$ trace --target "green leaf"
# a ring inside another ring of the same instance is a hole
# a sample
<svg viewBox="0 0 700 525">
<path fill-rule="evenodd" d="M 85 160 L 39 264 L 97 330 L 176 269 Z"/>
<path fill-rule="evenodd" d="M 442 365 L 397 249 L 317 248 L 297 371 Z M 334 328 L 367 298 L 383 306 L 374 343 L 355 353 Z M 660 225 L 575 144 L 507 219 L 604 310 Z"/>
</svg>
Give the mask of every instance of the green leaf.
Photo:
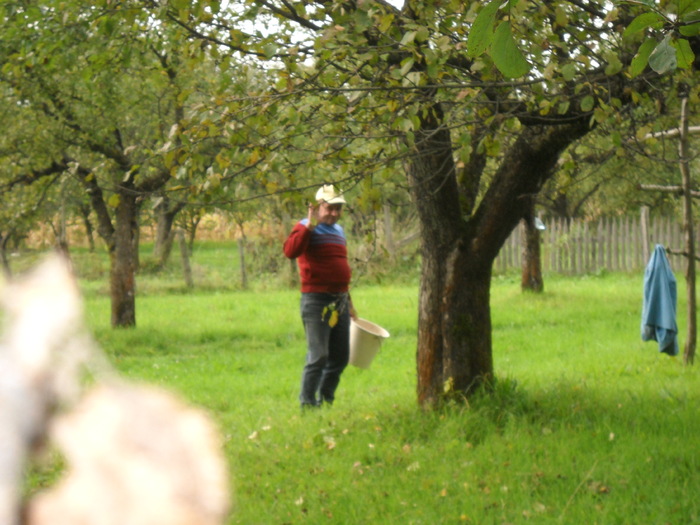
<svg viewBox="0 0 700 525">
<path fill-rule="evenodd" d="M 467 42 L 467 52 L 468 56 L 474 58 L 484 53 L 490 47 L 493 37 L 493 29 L 498 9 L 503 0 L 491 0 L 478 14 L 470 30 Z"/>
<path fill-rule="evenodd" d="M 582 111 L 587 112 L 591 111 L 594 107 L 595 101 L 594 97 L 591 95 L 586 95 L 581 101 L 580 103 L 580 107 Z"/>
<path fill-rule="evenodd" d="M 561 27 L 566 27 L 569 22 L 569 18 L 567 13 L 563 6 L 557 6 L 555 9 L 555 24 Z"/>
<path fill-rule="evenodd" d="M 680 34 L 687 37 L 691 37 L 696 36 L 700 34 L 700 23 L 696 23 L 694 24 L 681 26 L 679 29 Z"/>
<path fill-rule="evenodd" d="M 415 37 L 417 42 L 426 42 L 430 37 L 430 32 L 428 28 L 424 26 L 420 26 L 422 27 L 419 27 L 416 33 L 416 37 Z"/>
<path fill-rule="evenodd" d="M 628 37 L 648 28 L 658 29 L 662 27 L 664 22 L 662 17 L 656 13 L 648 12 L 636 17 L 627 27 L 623 33 L 623 37 Z"/>
<path fill-rule="evenodd" d="M 631 63 L 629 69 L 630 76 L 634 78 L 643 72 L 648 63 L 649 57 L 656 45 L 656 40 L 649 38 L 641 45 Z"/>
<path fill-rule="evenodd" d="M 653 70 L 659 74 L 663 74 L 676 68 L 678 63 L 676 55 L 676 50 L 670 43 L 671 34 L 669 32 L 664 38 L 661 43 L 658 44 L 649 56 L 649 65 Z"/>
<path fill-rule="evenodd" d="M 569 81 L 573 80 L 576 74 L 576 65 L 572 63 L 568 63 L 561 68 L 561 73 L 564 80 Z"/>
<path fill-rule="evenodd" d="M 616 74 L 623 69 L 623 65 L 616 53 L 607 53 L 605 56 L 606 61 L 608 62 L 605 71 L 606 75 L 611 76 Z"/>
<path fill-rule="evenodd" d="M 415 62 L 413 57 L 409 57 L 409 58 L 403 60 L 401 66 L 401 76 L 403 77 L 407 75 L 412 69 L 414 65 Z"/>
<path fill-rule="evenodd" d="M 685 23 L 691 23 L 695 22 L 700 21 L 700 10 L 692 10 L 682 16 L 681 21 Z"/>
<path fill-rule="evenodd" d="M 688 41 L 684 39 L 679 39 L 672 42 L 672 46 L 676 49 L 676 56 L 679 68 L 686 69 L 690 68 L 694 62 L 695 56 Z"/>
<path fill-rule="evenodd" d="M 401 41 L 401 45 L 406 45 L 413 42 L 415 39 L 416 35 L 416 31 L 409 31 L 404 34 L 404 35 Z"/>
<path fill-rule="evenodd" d="M 391 27 L 394 21 L 394 16 L 393 14 L 389 14 L 381 17 L 379 23 L 379 30 L 382 32 L 387 32 Z"/>
<path fill-rule="evenodd" d="M 686 20 L 686 15 L 694 11 L 700 10 L 700 0 L 678 0 L 678 14 L 683 18 L 681 19 Z"/>
<path fill-rule="evenodd" d="M 490 54 L 496 66 L 503 75 L 508 78 L 518 78 L 528 73 L 530 69 L 530 65 L 524 57 L 513 38 L 511 30 L 510 23 L 506 21 L 501 23 L 495 31 L 493 41 L 491 45 Z"/>
<path fill-rule="evenodd" d="M 263 51 L 265 55 L 268 59 L 272 58 L 277 52 L 277 46 L 274 42 L 270 42 L 263 47 Z"/>
</svg>

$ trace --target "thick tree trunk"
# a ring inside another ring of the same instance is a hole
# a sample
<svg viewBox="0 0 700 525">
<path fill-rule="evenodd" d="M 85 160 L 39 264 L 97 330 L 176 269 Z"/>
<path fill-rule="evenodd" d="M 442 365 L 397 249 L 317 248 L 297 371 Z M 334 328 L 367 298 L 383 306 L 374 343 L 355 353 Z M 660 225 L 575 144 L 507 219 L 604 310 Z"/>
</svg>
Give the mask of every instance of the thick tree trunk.
<svg viewBox="0 0 700 525">
<path fill-rule="evenodd" d="M 478 362 L 479 351 L 470 351 L 483 343 L 490 348 L 490 326 L 475 327 L 471 322 L 470 313 L 488 317 L 488 301 L 468 304 L 462 298 L 474 292 L 484 289 L 484 285 L 463 290 L 466 295 L 462 296 L 458 291 L 465 283 L 466 274 L 456 266 L 464 261 L 463 252 L 465 247 L 462 242 L 465 224 L 462 218 L 449 129 L 439 126 L 442 117 L 437 106 L 424 123 L 425 131 L 416 137 L 417 152 L 409 169 L 412 196 L 416 204 L 421 225 L 422 270 L 420 291 L 417 351 L 418 400 L 421 405 L 437 405 L 446 393 L 466 392 L 469 386 L 475 386 L 481 379 L 490 377 L 493 371 L 490 361 Z M 461 336 L 471 328 L 487 330 L 471 340 L 469 349 L 460 346 Z M 488 272 L 485 285 L 488 290 Z"/>
<path fill-rule="evenodd" d="M 116 208 L 114 225 L 101 189 L 89 170 L 78 166 L 78 174 L 87 191 L 93 209 L 97 217 L 98 233 L 107 246 L 110 257 L 110 277 L 111 323 L 112 327 L 128 327 L 135 326 L 135 275 L 137 267 L 138 235 L 138 218 L 139 208 L 136 192 L 130 187 L 119 194 L 119 203 Z"/>
<path fill-rule="evenodd" d="M 135 279 L 137 260 L 134 240 L 137 236 L 137 229 L 138 205 L 134 196 L 123 192 L 116 210 L 114 240 L 114 245 L 111 251 L 111 272 L 110 276 L 111 306 L 111 323 L 113 327 L 133 327 L 136 323 L 135 300 Z"/>
<path fill-rule="evenodd" d="M 585 121 L 558 127 L 525 127 L 505 156 L 478 208 L 474 211 L 460 208 L 468 199 L 463 198 L 481 173 L 464 173 L 458 189 L 449 131 L 440 125 L 440 112 L 435 110 L 433 122 L 425 118 L 423 133 L 416 134 L 416 151 L 409 172 L 412 195 L 416 203 L 421 224 L 422 268 L 420 292 L 417 359 L 418 401 L 422 406 L 435 406 L 445 400 L 468 397 L 480 387 L 491 383 L 494 375 L 493 368 L 489 296 L 493 261 L 510 233 L 527 211 L 530 198 L 537 193 L 548 176 L 563 149 L 586 132 L 588 128 Z"/>
<path fill-rule="evenodd" d="M 424 256 L 420 294 L 418 368 L 418 401 L 423 405 L 435 406 L 445 399 L 467 397 L 483 385 L 489 384 L 493 377 L 493 368 L 491 344 L 491 325 L 489 296 L 491 279 L 490 268 L 480 267 L 462 242 L 458 243 L 446 257 Z"/>
</svg>

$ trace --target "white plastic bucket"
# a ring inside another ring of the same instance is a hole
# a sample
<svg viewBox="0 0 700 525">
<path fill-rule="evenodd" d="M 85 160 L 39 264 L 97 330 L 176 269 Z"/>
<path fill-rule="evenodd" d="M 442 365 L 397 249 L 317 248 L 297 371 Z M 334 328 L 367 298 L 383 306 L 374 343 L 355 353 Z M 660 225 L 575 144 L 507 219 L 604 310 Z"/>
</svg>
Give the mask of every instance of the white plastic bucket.
<svg viewBox="0 0 700 525">
<path fill-rule="evenodd" d="M 369 368 L 374 358 L 379 350 L 384 339 L 390 336 L 389 332 L 380 326 L 365 319 L 351 319 L 350 336 L 350 356 L 349 363 L 357 367 L 365 369 Z"/>
</svg>

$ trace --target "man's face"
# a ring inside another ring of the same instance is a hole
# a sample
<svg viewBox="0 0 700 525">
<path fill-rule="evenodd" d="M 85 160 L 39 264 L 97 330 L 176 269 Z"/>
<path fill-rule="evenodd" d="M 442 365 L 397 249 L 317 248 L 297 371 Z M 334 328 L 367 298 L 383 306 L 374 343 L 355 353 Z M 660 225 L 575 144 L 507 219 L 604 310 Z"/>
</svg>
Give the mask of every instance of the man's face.
<svg viewBox="0 0 700 525">
<path fill-rule="evenodd" d="M 342 210 L 342 204 L 329 204 L 325 202 L 320 202 L 318 209 L 318 222 L 323 223 L 329 225 L 333 225 L 337 222 L 340 217 Z"/>
</svg>

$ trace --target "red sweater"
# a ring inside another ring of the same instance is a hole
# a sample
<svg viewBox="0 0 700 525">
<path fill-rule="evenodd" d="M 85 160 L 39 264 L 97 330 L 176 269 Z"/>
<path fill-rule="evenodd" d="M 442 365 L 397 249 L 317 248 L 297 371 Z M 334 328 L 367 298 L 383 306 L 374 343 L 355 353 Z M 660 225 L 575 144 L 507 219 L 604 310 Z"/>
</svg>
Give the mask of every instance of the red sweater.
<svg viewBox="0 0 700 525">
<path fill-rule="evenodd" d="M 342 227 L 337 224 L 330 226 L 321 223 L 311 231 L 305 226 L 309 220 L 305 219 L 296 224 L 284 244 L 284 254 L 291 259 L 297 259 L 301 280 L 301 293 L 338 293 L 347 292 L 351 277 L 351 270 L 348 263 L 347 256 L 346 239 Z"/>
</svg>

